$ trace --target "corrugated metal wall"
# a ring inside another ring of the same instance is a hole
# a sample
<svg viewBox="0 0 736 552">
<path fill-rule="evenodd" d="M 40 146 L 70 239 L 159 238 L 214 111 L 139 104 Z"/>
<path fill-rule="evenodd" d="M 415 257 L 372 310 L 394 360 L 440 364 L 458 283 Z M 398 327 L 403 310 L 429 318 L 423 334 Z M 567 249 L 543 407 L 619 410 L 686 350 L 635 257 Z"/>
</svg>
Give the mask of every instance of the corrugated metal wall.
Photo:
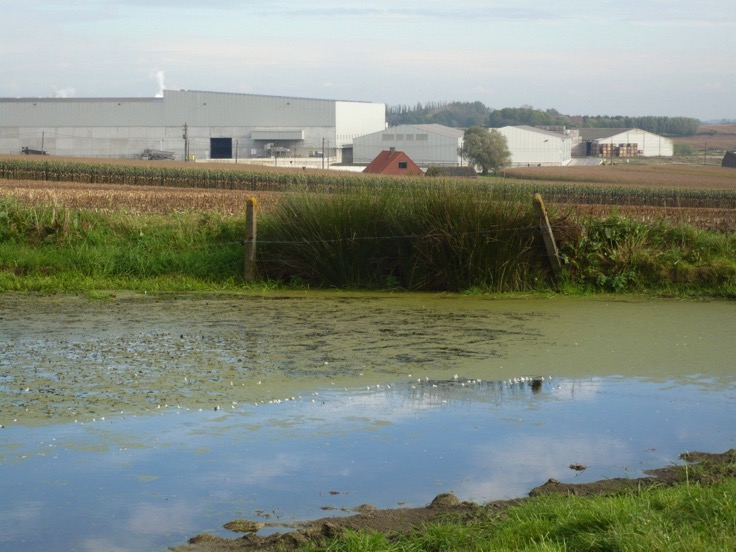
<svg viewBox="0 0 736 552">
<path fill-rule="evenodd" d="M 556 133 L 523 127 L 507 126 L 496 130 L 506 137 L 507 145 L 512 157 L 511 163 L 515 166 L 524 166 L 528 165 L 535 166 L 563 166 L 569 164 L 571 160 L 571 142 L 570 138 Z"/>
<path fill-rule="evenodd" d="M 164 98 L 50 99 L 0 99 L 0 153 L 18 153 L 23 146 L 44 150 L 59 156 L 123 157 L 140 155 L 145 149 L 159 149 L 173 152 L 181 159 L 185 153 L 184 127 L 186 123 L 190 154 L 199 159 L 209 158 L 212 140 L 226 138 L 232 141 L 234 154 L 240 157 L 263 156 L 268 141 L 255 139 L 251 133 L 256 130 L 275 129 L 291 130 L 296 139 L 274 144 L 289 150 L 290 154 L 306 156 L 327 144 L 332 148 L 351 143 L 353 135 L 385 129 L 385 105 L 365 102 L 342 102 L 327 100 L 198 91 L 164 91 Z"/>
<path fill-rule="evenodd" d="M 456 166 L 462 165 L 462 160 L 458 152 L 462 144 L 463 131 L 437 125 L 399 125 L 379 132 L 356 138 L 354 142 L 353 155 L 355 164 L 366 164 L 371 162 L 381 151 L 388 150 L 392 147 L 407 154 L 415 163 L 423 167 L 433 165 Z"/>
</svg>

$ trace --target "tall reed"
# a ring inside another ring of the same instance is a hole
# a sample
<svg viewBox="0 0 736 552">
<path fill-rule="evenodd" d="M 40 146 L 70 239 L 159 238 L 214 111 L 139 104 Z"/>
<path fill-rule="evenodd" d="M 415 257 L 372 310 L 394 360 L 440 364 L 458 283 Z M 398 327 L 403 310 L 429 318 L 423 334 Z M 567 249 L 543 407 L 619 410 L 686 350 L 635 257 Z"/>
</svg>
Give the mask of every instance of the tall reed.
<svg viewBox="0 0 736 552">
<path fill-rule="evenodd" d="M 475 288 L 497 291 L 516 291 L 538 286 L 547 276 L 544 260 L 541 256 L 531 196 L 522 192 L 511 198 L 506 190 L 502 196 L 484 188 L 425 182 L 421 185 L 385 186 L 360 185 L 341 193 L 317 195 L 299 192 L 281 201 L 277 210 L 261 223 L 259 231 L 260 262 L 267 276 L 278 279 L 299 279 L 319 286 L 346 287 L 397 287 L 414 290 L 445 290 L 454 291 Z"/>
</svg>

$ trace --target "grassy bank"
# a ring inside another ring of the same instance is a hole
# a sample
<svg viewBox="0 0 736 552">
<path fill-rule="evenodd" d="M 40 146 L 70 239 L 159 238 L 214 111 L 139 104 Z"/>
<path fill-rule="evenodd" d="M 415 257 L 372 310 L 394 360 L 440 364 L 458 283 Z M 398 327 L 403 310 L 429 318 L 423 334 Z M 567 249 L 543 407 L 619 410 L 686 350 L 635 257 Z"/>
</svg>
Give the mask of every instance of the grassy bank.
<svg viewBox="0 0 736 552">
<path fill-rule="evenodd" d="M 378 532 L 347 532 L 322 549 L 332 552 L 364 552 L 380 550 L 386 552 L 439 550 L 487 551 L 530 551 L 567 552 L 582 551 L 703 552 L 730 551 L 736 548 L 736 479 L 729 479 L 712 485 L 688 484 L 670 488 L 645 489 L 623 495 L 591 498 L 562 495 L 540 497 L 498 513 L 481 509 L 474 518 L 430 524 L 409 535 L 393 536 Z"/>
<path fill-rule="evenodd" d="M 340 192 L 295 191 L 288 194 L 258 220 L 258 266 L 261 280 L 250 287 L 276 286 L 469 292 L 525 292 L 563 290 L 569 293 L 632 292 L 736 297 L 736 235 L 712 232 L 658 220 L 646 223 L 613 214 L 602 218 L 559 209 L 551 211 L 552 224 L 562 256 L 563 274 L 558 280 L 552 277 L 528 189 L 509 190 L 427 181 L 419 185 L 357 185 Z M 22 204 L 9 195 L 0 200 L 0 290 L 65 291 L 112 289 L 179 290 L 243 289 L 243 218 L 222 213 L 186 211 L 165 214 L 68 208 L 50 204 Z"/>
</svg>

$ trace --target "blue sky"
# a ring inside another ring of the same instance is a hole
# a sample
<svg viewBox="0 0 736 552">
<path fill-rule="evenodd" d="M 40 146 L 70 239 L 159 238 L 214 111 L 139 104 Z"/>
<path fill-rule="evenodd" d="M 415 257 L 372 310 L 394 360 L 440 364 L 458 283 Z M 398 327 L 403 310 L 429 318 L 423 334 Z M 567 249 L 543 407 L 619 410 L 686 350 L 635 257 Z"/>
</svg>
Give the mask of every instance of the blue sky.
<svg viewBox="0 0 736 552">
<path fill-rule="evenodd" d="M 691 116 L 703 119 L 736 118 L 736 0 L 621 0 L 401 1 L 321 1 L 165 0 L 4 0 L 0 20 L 0 97 L 150 97 L 167 88 L 384 102 L 389 105 L 434 101 L 480 101 L 492 108 L 531 106 L 542 109 L 554 108 L 566 114 Z"/>
</svg>

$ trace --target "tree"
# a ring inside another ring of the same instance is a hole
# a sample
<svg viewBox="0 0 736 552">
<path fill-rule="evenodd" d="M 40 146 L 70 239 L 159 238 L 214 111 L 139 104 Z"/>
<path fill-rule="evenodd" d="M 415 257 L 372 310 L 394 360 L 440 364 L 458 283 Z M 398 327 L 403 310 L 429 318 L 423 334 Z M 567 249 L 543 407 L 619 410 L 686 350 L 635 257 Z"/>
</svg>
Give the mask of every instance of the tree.
<svg viewBox="0 0 736 552">
<path fill-rule="evenodd" d="M 481 167 L 483 175 L 487 175 L 490 170 L 496 171 L 508 165 L 511 159 L 511 154 L 508 148 L 506 137 L 494 129 L 490 130 L 479 126 L 472 126 L 465 131 L 464 136 L 464 141 L 461 150 L 461 155 L 474 164 Z"/>
</svg>

